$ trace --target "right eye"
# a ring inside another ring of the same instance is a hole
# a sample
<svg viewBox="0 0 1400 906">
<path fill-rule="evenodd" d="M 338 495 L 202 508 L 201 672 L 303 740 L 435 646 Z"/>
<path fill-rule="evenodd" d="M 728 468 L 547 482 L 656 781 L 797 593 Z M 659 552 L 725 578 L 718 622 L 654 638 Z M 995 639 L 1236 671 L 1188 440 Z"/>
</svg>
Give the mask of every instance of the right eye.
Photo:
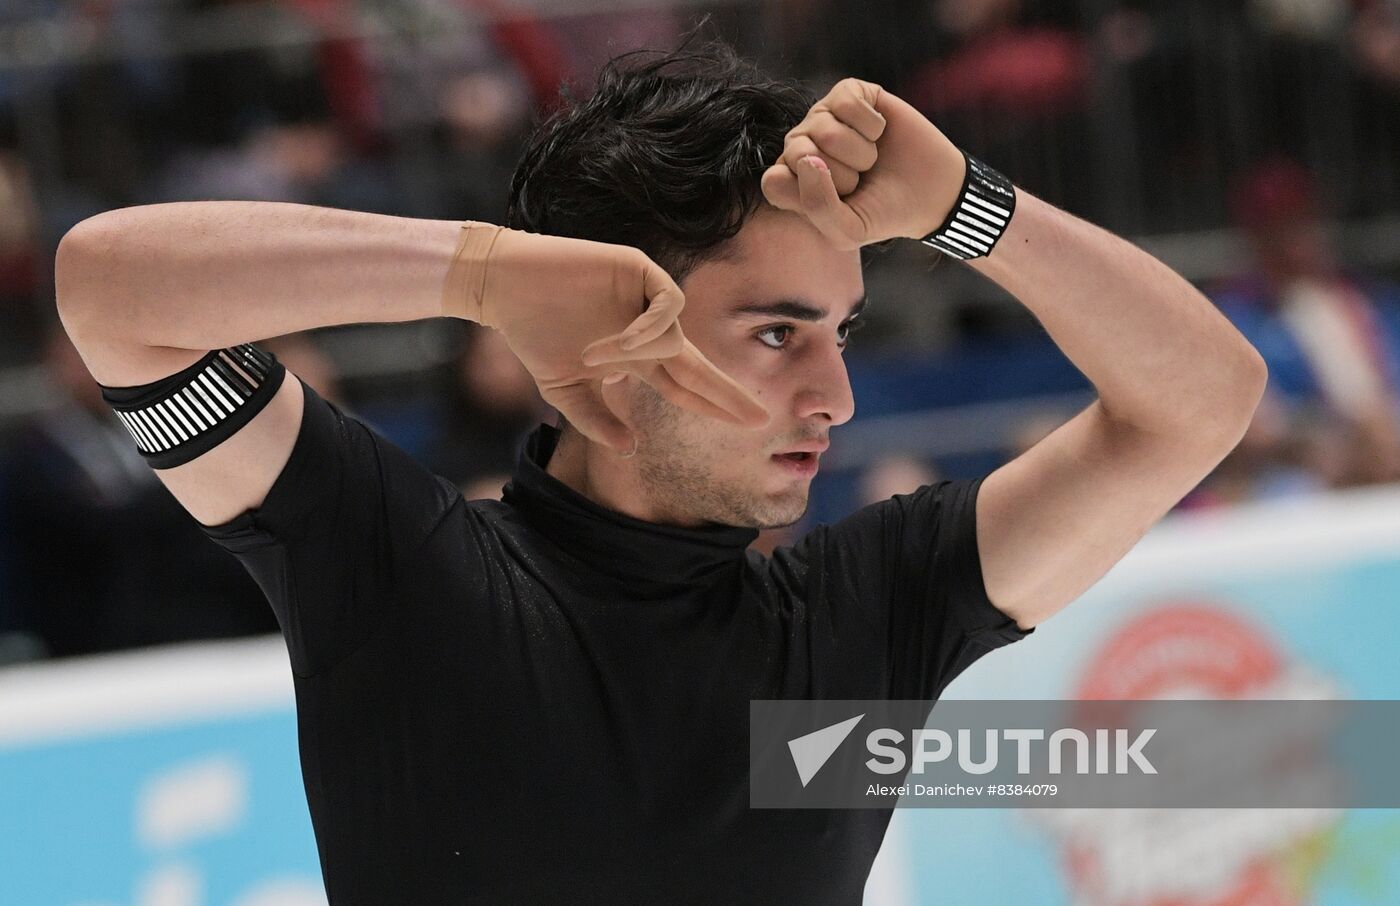
<svg viewBox="0 0 1400 906">
<path fill-rule="evenodd" d="M 773 349 L 782 349 L 793 330 L 789 325 L 777 325 L 760 330 L 757 335 L 761 342 Z"/>
</svg>

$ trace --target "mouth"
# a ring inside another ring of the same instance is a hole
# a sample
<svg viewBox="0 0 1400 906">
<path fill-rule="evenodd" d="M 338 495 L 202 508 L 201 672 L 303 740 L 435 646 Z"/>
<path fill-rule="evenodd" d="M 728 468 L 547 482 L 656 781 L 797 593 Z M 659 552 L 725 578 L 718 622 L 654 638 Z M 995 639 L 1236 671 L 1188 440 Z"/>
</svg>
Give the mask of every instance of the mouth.
<svg viewBox="0 0 1400 906">
<path fill-rule="evenodd" d="M 775 454 L 770 457 L 773 462 L 797 478 L 811 478 L 818 472 L 820 453 L 813 451 L 794 451 L 785 453 Z"/>
</svg>

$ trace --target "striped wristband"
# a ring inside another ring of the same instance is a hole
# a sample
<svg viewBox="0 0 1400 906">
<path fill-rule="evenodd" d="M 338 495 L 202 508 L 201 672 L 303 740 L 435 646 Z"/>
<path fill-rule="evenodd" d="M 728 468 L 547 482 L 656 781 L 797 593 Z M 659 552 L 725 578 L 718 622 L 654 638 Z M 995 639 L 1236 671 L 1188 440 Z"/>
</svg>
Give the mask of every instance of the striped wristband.
<svg viewBox="0 0 1400 906">
<path fill-rule="evenodd" d="M 212 351 L 185 369 L 166 378 L 140 386 L 115 388 L 100 385 L 103 397 L 133 437 L 142 456 L 153 469 L 166 469 L 187 463 L 223 442 L 249 422 L 272 398 L 285 377 L 285 367 L 271 354 L 249 343 Z"/>
<path fill-rule="evenodd" d="M 1016 197 L 1012 182 L 1000 173 L 963 151 L 966 162 L 966 177 L 959 196 L 943 225 L 920 241 L 925 244 L 958 259 L 966 260 L 990 254 L 1007 227 L 1015 209 Z"/>
</svg>

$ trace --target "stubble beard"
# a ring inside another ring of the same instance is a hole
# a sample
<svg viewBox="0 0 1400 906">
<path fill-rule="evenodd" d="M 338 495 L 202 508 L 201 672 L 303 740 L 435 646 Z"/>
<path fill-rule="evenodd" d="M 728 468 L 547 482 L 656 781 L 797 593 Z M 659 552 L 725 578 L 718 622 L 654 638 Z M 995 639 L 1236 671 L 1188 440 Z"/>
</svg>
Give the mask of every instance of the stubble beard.
<svg viewBox="0 0 1400 906">
<path fill-rule="evenodd" d="M 639 476 L 654 507 L 669 520 L 684 522 L 700 521 L 760 529 L 779 528 L 795 524 L 805 513 L 808 501 L 805 485 L 801 490 L 777 496 L 763 494 L 717 477 L 709 464 L 727 454 L 722 447 L 699 439 L 716 434 L 714 420 L 682 411 L 645 384 L 634 394 L 631 415 L 640 435 L 636 457 Z"/>
</svg>

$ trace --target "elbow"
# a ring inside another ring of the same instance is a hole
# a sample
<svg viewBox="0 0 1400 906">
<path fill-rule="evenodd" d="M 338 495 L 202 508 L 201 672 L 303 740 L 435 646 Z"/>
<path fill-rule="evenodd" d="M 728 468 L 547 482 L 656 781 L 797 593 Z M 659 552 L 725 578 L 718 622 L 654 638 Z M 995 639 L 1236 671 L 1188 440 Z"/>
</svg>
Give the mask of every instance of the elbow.
<svg viewBox="0 0 1400 906">
<path fill-rule="evenodd" d="M 1242 440 L 1251 424 L 1264 394 L 1268 379 L 1267 365 L 1256 349 L 1241 336 L 1228 350 L 1212 356 L 1209 367 L 1197 367 L 1188 375 L 1183 375 L 1176 393 L 1159 394 L 1154 415 L 1148 420 L 1128 421 L 1153 433 L 1170 438 L 1205 457 L 1215 460 L 1224 456 Z"/>
<path fill-rule="evenodd" d="M 1207 412 L 1199 414 L 1195 422 L 1196 432 L 1224 454 L 1239 444 L 1250 426 L 1267 387 L 1268 369 L 1265 360 L 1253 346 L 1241 337 L 1238 351 L 1234 352 L 1221 367 L 1217 393 L 1209 395 L 1213 403 Z"/>
<path fill-rule="evenodd" d="M 54 275 L 55 303 L 59 319 L 71 337 L 74 332 L 79 316 L 80 305 L 86 294 L 81 291 L 78 278 L 83 272 L 84 251 L 82 247 L 84 240 L 78 234 L 84 224 L 80 223 L 66 232 L 61 239 L 55 252 Z"/>
<path fill-rule="evenodd" d="M 1245 341 L 1247 364 L 1247 371 L 1246 382 L 1248 402 L 1248 410 L 1251 417 L 1262 399 L 1266 389 L 1269 377 L 1267 362 L 1254 346 Z"/>
<path fill-rule="evenodd" d="M 1268 367 L 1264 359 L 1254 346 L 1241 338 L 1242 350 L 1235 380 L 1235 396 L 1238 407 L 1235 422 L 1237 430 L 1236 442 L 1242 437 L 1252 420 L 1266 390 L 1268 382 Z"/>
<path fill-rule="evenodd" d="M 112 212 L 106 212 L 83 220 L 68 230 L 61 239 L 55 252 L 54 267 L 55 302 L 59 318 L 71 335 L 78 324 L 86 318 L 101 294 L 95 290 L 102 285 L 101 275 L 106 268 L 100 263 L 111 254 L 116 233 L 112 228 Z"/>
</svg>

